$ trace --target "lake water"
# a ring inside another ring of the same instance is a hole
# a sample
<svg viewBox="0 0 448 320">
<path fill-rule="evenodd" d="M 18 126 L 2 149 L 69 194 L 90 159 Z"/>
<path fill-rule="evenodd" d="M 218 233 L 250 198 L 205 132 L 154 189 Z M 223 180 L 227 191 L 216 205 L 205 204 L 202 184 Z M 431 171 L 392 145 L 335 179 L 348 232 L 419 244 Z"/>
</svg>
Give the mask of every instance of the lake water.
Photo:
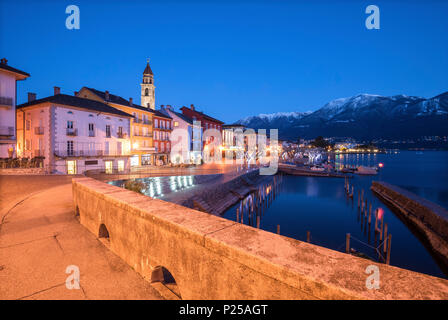
<svg viewBox="0 0 448 320">
<path fill-rule="evenodd" d="M 278 224 L 282 235 L 305 241 L 307 232 L 311 231 L 311 242 L 334 250 L 345 251 L 345 242 L 346 232 L 352 235 L 351 247 L 376 260 L 383 259 L 374 248 L 379 246 L 380 242 L 373 229 L 373 213 L 371 230 L 360 216 L 357 206 L 357 190 L 353 201 L 347 198 L 344 188 L 344 179 L 334 178 L 283 176 L 277 196 L 263 212 L 260 221 L 260 227 L 266 231 L 276 232 Z M 448 152 L 424 152 L 420 154 L 409 151 L 400 151 L 385 154 L 341 155 L 336 158 L 336 163 L 345 164 L 377 166 L 380 162 L 385 165 L 378 176 L 356 176 L 350 181 L 356 190 L 364 189 L 365 197 L 375 210 L 377 207 L 384 216 L 384 222 L 388 224 L 388 232 L 392 234 L 391 265 L 446 278 L 448 273 L 444 272 L 419 239 L 389 208 L 376 198 L 370 190 L 372 180 L 382 180 L 403 187 L 448 209 Z M 236 220 L 236 209 L 240 206 L 239 202 L 224 213 L 224 217 L 232 220 Z M 247 215 L 243 222 L 249 223 Z M 253 226 L 255 221 L 249 221 Z"/>
<path fill-rule="evenodd" d="M 388 232 L 392 235 L 391 260 L 392 265 L 440 277 L 447 278 L 448 272 L 436 262 L 423 243 L 397 216 L 370 191 L 372 180 L 382 180 L 409 190 L 448 209 L 448 152 L 427 152 L 419 153 L 408 151 L 393 151 L 386 154 L 363 154 L 338 155 L 335 160 L 336 165 L 376 166 L 380 163 L 385 164 L 377 176 L 355 176 L 349 181 L 356 189 L 353 201 L 347 198 L 344 188 L 344 179 L 338 178 L 283 176 L 276 197 L 260 216 L 260 227 L 265 230 L 275 232 L 280 224 L 280 234 L 306 242 L 307 231 L 311 231 L 311 242 L 334 250 L 345 251 L 345 238 L 347 233 L 352 234 L 351 247 L 377 261 L 382 261 L 384 254 L 382 250 L 375 250 L 382 242 L 375 236 L 373 212 L 370 230 L 360 215 L 357 205 L 357 191 L 364 189 L 365 197 L 372 205 L 373 211 L 378 208 L 384 217 L 384 222 L 388 224 Z M 144 183 L 146 187 L 144 193 L 149 196 L 163 199 L 170 194 L 192 188 L 216 178 L 218 176 L 204 176 L 158 177 L 135 179 Z M 237 203 L 222 214 L 225 218 L 236 221 L 236 210 L 241 204 Z M 126 181 L 120 180 L 109 183 L 122 187 Z M 255 226 L 257 220 L 249 221 L 246 214 L 243 221 Z M 274 177 L 269 177 L 267 182 L 272 181 Z"/>
</svg>

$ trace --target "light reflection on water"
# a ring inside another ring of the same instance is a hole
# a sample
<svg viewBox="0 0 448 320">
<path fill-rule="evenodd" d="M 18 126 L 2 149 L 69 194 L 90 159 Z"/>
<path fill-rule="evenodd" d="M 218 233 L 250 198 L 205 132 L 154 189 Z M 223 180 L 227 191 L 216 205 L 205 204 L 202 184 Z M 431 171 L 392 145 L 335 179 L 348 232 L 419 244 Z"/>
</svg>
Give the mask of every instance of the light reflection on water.
<svg viewBox="0 0 448 320">
<path fill-rule="evenodd" d="M 425 152 L 421 154 L 400 151 L 396 153 L 361 155 L 352 154 L 340 155 L 335 161 L 338 165 L 369 166 L 377 166 L 380 161 L 385 165 L 377 176 L 354 176 L 350 183 L 355 186 L 355 200 L 348 200 L 344 191 L 344 178 L 285 177 L 273 201 L 260 210 L 260 228 L 276 233 L 277 225 L 281 225 L 281 234 L 296 239 L 306 241 L 307 231 L 311 231 L 312 243 L 336 250 L 344 249 L 345 234 L 348 233 L 371 246 L 379 246 L 379 241 L 360 215 L 357 206 L 357 196 L 359 191 L 363 189 L 368 200 L 380 213 L 388 224 L 389 232 L 393 235 L 391 255 L 391 264 L 396 266 L 446 278 L 446 276 L 422 243 L 410 229 L 383 203 L 371 193 L 370 187 L 373 180 L 381 180 L 397 185 L 448 208 L 448 152 Z M 145 194 L 155 198 L 161 198 L 165 195 L 193 187 L 201 182 L 199 176 L 172 176 L 135 179 L 144 183 L 146 187 Z M 375 253 L 363 244 L 353 241 L 351 247 L 372 257 Z M 236 221 L 236 210 L 241 205 L 237 203 L 223 214 L 225 218 Z M 255 226 L 257 222 L 255 214 L 248 222 L 249 217 L 246 212 L 243 217 L 245 222 Z M 109 182 L 122 187 L 127 180 Z"/>
<path fill-rule="evenodd" d="M 153 198 L 163 198 L 166 194 L 183 190 L 193 187 L 197 184 L 195 176 L 190 175 L 188 176 L 174 176 L 158 177 L 138 178 L 133 180 L 144 183 L 145 187 L 142 191 L 146 195 Z M 115 180 L 108 183 L 123 188 L 125 184 L 128 180 Z"/>
<path fill-rule="evenodd" d="M 385 154 L 357 155 L 354 154 L 343 155 L 337 159 L 340 165 L 377 166 L 380 161 L 385 165 L 377 176 L 366 176 L 354 175 L 350 182 L 354 187 L 354 200 L 348 199 L 344 189 L 344 179 L 288 176 L 284 176 L 278 193 L 273 201 L 254 213 L 243 212 L 244 223 L 255 226 L 259 214 L 260 228 L 275 233 L 280 224 L 281 234 L 299 240 L 306 241 L 307 231 L 311 231 L 311 242 L 334 250 L 345 251 L 345 235 L 349 233 L 358 240 L 352 240 L 351 247 L 371 258 L 377 258 L 377 253 L 372 248 L 377 248 L 382 242 L 374 230 L 374 218 L 370 227 L 365 216 L 361 215 L 357 205 L 358 193 L 364 190 L 364 196 L 373 210 L 378 209 L 379 217 L 384 217 L 384 223 L 388 223 L 388 232 L 393 235 L 391 251 L 391 264 L 400 267 L 440 277 L 447 278 L 447 270 L 439 265 L 413 230 L 404 224 L 396 214 L 369 190 L 373 180 L 381 180 L 397 185 L 448 208 L 448 152 L 426 152 L 419 154 L 409 151 Z M 225 218 L 235 221 L 237 217 L 236 209 L 241 207 L 238 203 L 223 214 Z"/>
</svg>

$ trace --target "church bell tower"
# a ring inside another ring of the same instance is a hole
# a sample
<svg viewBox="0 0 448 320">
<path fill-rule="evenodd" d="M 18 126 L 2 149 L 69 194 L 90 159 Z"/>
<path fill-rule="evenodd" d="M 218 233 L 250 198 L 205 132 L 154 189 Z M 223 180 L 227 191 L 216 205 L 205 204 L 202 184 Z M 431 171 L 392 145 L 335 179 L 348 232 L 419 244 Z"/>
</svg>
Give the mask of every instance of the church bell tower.
<svg viewBox="0 0 448 320">
<path fill-rule="evenodd" d="M 141 85 L 141 105 L 148 108 L 149 109 L 155 110 L 155 88 L 154 84 L 153 73 L 150 67 L 149 63 L 149 59 L 148 58 L 146 67 L 143 73 L 143 81 Z"/>
</svg>

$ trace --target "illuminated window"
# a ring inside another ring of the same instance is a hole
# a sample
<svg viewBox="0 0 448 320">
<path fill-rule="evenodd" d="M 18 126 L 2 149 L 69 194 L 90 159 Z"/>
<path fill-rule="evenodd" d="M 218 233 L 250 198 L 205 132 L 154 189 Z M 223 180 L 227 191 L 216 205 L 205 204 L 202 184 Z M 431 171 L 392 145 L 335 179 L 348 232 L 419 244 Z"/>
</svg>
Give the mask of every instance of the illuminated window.
<svg viewBox="0 0 448 320">
<path fill-rule="evenodd" d="M 118 160 L 118 171 L 124 171 L 124 160 Z"/>
<path fill-rule="evenodd" d="M 69 160 L 71 161 L 67 161 L 67 173 L 70 174 L 76 174 L 77 172 L 76 160 Z"/>
<path fill-rule="evenodd" d="M 113 171 L 113 161 L 105 161 L 105 173 L 107 174 L 111 174 Z"/>
<path fill-rule="evenodd" d="M 133 166 L 138 166 L 139 164 L 139 156 L 137 155 L 133 155 L 130 159 L 130 165 Z"/>
<path fill-rule="evenodd" d="M 179 125 L 177 121 L 174 121 L 174 127 L 177 127 Z"/>
</svg>

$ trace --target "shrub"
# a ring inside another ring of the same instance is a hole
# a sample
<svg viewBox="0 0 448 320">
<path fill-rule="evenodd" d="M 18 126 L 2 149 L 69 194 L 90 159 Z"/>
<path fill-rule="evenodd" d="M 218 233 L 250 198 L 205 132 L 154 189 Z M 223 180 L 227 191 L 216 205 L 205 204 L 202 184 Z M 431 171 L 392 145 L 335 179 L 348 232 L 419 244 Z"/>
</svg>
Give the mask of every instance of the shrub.
<svg viewBox="0 0 448 320">
<path fill-rule="evenodd" d="M 146 188 L 145 187 L 144 183 L 138 181 L 132 180 L 128 181 L 127 181 L 124 186 L 127 190 L 129 190 L 143 194 L 144 192 L 142 191 Z"/>
</svg>

